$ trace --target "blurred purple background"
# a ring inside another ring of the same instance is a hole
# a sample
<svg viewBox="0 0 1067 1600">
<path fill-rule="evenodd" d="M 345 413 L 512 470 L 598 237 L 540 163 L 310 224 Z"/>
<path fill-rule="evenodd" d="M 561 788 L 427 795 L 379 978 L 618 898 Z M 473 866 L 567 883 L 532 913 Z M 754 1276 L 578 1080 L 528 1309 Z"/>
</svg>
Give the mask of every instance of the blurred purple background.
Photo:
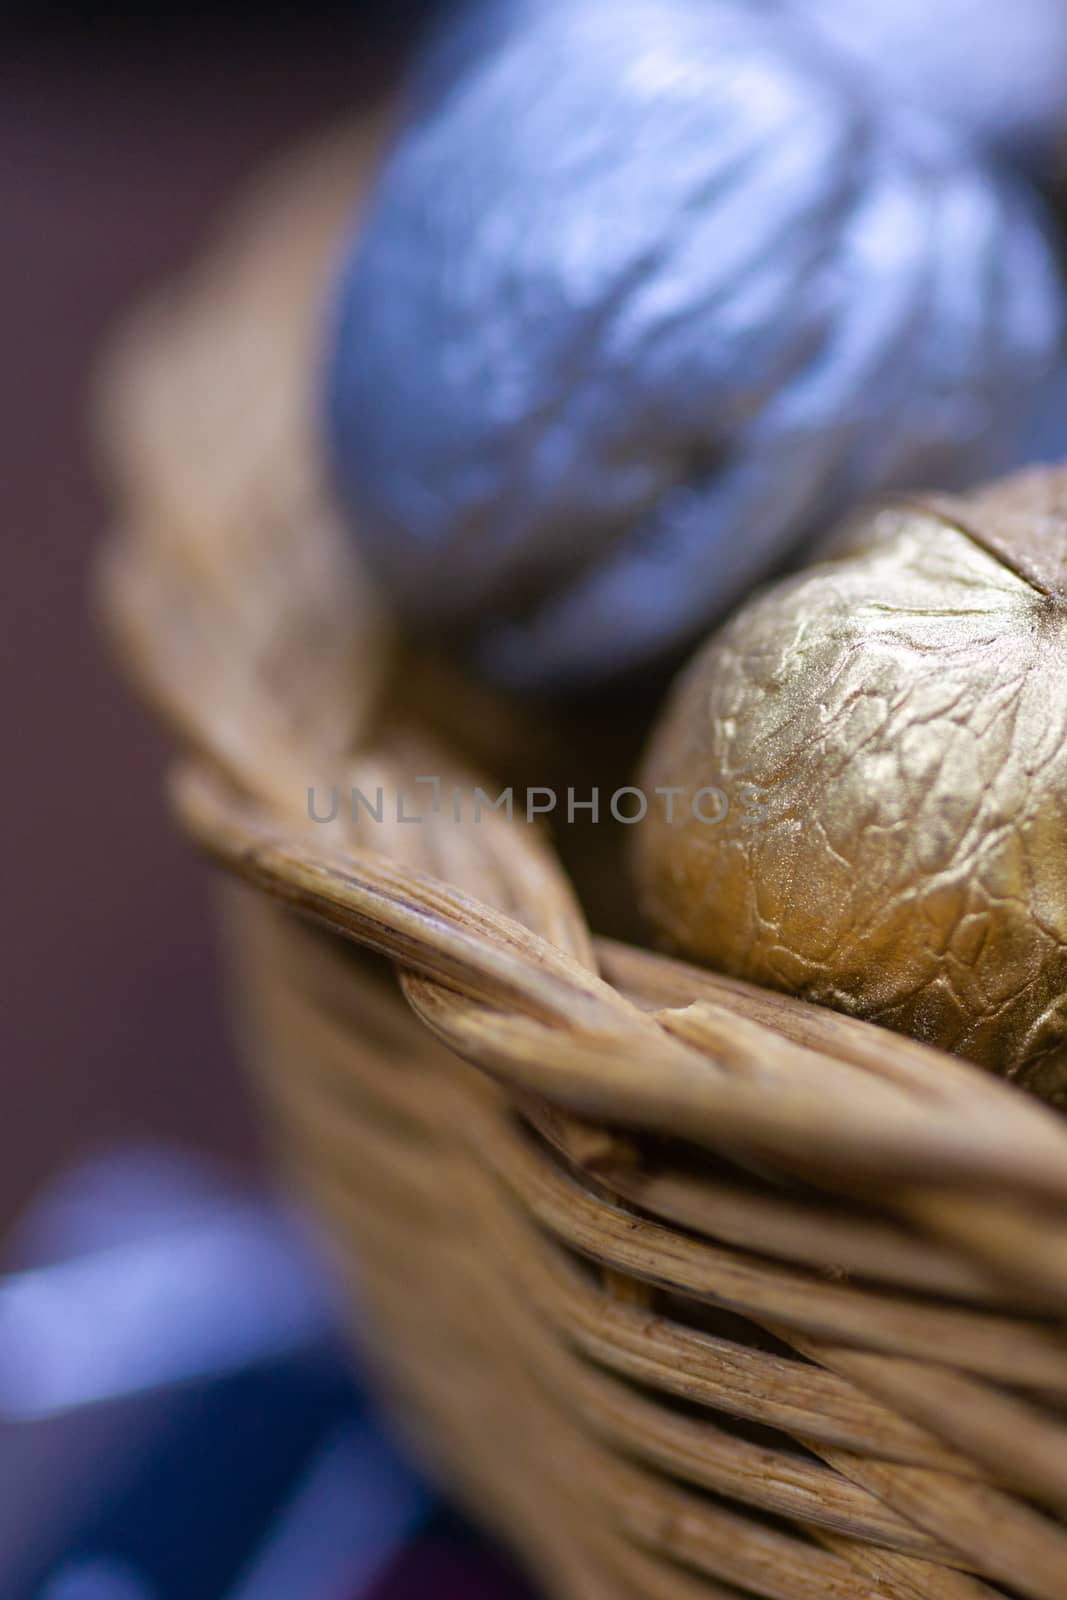
<svg viewBox="0 0 1067 1600">
<path fill-rule="evenodd" d="M 121 683 L 88 612 L 89 565 L 110 511 L 93 462 L 89 415 L 94 368 L 114 318 L 190 255 L 254 169 L 303 133 L 386 94 L 429 5 L 389 3 L 293 9 L 232 5 L 143 13 L 34 4 L 0 7 L 0 190 L 4 197 L 0 418 L 8 570 L 0 629 L 2 710 L 6 713 L 3 1159 L 0 1169 L 0 1447 L 0 1570 L 50 1572 L 11 1600 L 106 1600 L 191 1594 L 252 1596 L 341 1600 L 519 1600 L 520 1584 L 506 1563 L 444 1509 L 380 1431 L 375 1412 L 340 1360 L 313 1259 L 254 1181 L 261 1171 L 255 1122 L 236 1068 L 218 992 L 206 873 L 168 824 L 161 791 L 168 743 Z"/>
<path fill-rule="evenodd" d="M 255 1133 L 226 1038 L 216 985 L 203 873 L 167 823 L 160 791 L 166 743 L 120 683 L 87 613 L 87 566 L 108 512 L 94 474 L 87 419 L 91 373 L 110 324 L 126 305 L 189 255 L 255 165 L 304 131 L 385 92 L 423 6 L 305 8 L 303 24 L 283 26 L 267 8 L 193 8 L 145 18 L 94 6 L 91 30 L 79 31 L 60 6 L 23 6 L 0 12 L 0 190 L 4 197 L 4 248 L 0 255 L 2 456 L 8 571 L 0 636 L 6 738 L 5 833 L 4 1159 L 0 1164 L 0 1236 L 44 1178 L 75 1156 L 124 1135 L 158 1135 L 210 1148 L 245 1166 L 255 1160 Z"/>
</svg>

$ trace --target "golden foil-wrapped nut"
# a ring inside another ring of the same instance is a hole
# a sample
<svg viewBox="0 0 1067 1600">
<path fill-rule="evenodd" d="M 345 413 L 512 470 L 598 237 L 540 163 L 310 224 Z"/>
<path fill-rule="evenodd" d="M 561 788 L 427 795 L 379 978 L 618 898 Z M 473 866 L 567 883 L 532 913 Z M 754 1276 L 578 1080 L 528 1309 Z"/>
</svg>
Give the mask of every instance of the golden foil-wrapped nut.
<svg viewBox="0 0 1067 1600">
<path fill-rule="evenodd" d="M 1067 1102 L 1067 469 L 1023 473 L 965 499 L 932 497 L 869 512 L 848 529 L 834 558 L 780 583 L 749 603 L 705 646 L 678 682 L 646 756 L 640 783 L 650 803 L 636 838 L 636 875 L 645 912 L 668 946 L 730 973 L 869 1019 L 977 1061 L 1051 1098 Z"/>
</svg>

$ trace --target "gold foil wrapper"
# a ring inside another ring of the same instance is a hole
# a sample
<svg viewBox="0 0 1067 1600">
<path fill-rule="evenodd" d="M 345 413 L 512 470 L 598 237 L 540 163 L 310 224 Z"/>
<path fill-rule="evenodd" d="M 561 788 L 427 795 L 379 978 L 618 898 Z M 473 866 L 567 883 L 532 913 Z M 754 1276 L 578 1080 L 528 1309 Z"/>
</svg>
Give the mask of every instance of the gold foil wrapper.
<svg viewBox="0 0 1067 1600">
<path fill-rule="evenodd" d="M 773 587 L 740 611 L 702 650 L 677 684 L 644 761 L 643 789 L 680 788 L 669 822 L 664 804 L 652 805 L 635 842 L 637 879 L 644 910 L 667 945 L 732 974 L 874 1021 L 972 1059 L 1053 1099 L 1067 1097 L 1067 470 L 1022 474 L 966 499 L 935 497 L 872 511 L 851 524 L 835 558 Z M 730 803 L 718 822 L 697 817 L 687 797 L 712 784 Z"/>
</svg>

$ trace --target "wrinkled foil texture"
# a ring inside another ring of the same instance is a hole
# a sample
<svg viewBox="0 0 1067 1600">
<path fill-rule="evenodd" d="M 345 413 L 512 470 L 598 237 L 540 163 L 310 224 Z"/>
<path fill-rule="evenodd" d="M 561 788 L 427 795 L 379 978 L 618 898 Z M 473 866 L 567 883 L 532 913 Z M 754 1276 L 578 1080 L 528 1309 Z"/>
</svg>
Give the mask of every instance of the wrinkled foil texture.
<svg viewBox="0 0 1067 1600">
<path fill-rule="evenodd" d="M 1020 428 L 1061 354 L 1065 296 L 1038 206 L 1020 183 L 985 169 L 949 127 L 909 106 L 890 107 L 795 19 L 719 0 L 504 0 L 468 11 L 433 45 L 415 74 L 410 111 L 344 264 L 328 339 L 326 425 L 334 473 L 355 534 L 400 610 L 420 626 L 458 633 L 486 672 L 510 684 L 549 688 L 602 681 L 694 642 L 730 605 L 860 496 L 901 484 L 960 485 L 1021 459 Z"/>
<path fill-rule="evenodd" d="M 722 822 L 704 826 L 680 803 L 673 824 L 654 806 L 635 839 L 636 876 L 644 909 L 666 945 L 735 975 L 857 1015 L 975 1060 L 1059 1101 L 1067 1101 L 1067 603 L 1067 475 L 1046 475 L 1058 490 L 1054 507 L 1026 503 L 1046 477 L 1020 480 L 1023 499 L 964 503 L 958 517 L 917 508 L 885 509 L 855 521 L 841 557 L 786 580 L 746 606 L 702 650 L 677 684 L 643 763 L 643 787 L 715 785 L 733 800 L 750 784 L 761 806 L 731 804 Z M 1059 567 L 1056 585 L 1046 589 L 1024 578 L 994 552 L 1018 539 L 1026 570 Z"/>
</svg>

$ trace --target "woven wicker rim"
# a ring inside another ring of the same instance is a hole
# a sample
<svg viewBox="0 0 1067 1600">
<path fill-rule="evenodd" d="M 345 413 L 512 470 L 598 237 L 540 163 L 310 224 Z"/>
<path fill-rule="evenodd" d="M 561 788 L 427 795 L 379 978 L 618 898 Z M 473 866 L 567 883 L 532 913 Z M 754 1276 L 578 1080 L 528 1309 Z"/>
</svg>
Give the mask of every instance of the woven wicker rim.
<svg viewBox="0 0 1067 1600">
<path fill-rule="evenodd" d="M 108 626 L 131 673 L 177 733 L 184 753 L 171 789 L 177 815 L 193 839 L 245 883 L 394 963 L 411 1013 L 442 1044 L 502 1088 L 564 1165 L 556 1175 L 467 1096 L 452 1117 L 490 1177 L 479 1205 L 504 1236 L 509 1213 L 491 1199 L 499 1185 L 556 1238 L 625 1282 L 664 1283 L 735 1310 L 813 1364 L 775 1375 L 774 1357 L 722 1350 L 710 1361 L 707 1341 L 661 1329 L 661 1349 L 635 1308 L 597 1298 L 549 1254 L 515 1251 L 530 1302 L 566 1306 L 576 1347 L 595 1357 L 596 1369 L 553 1347 L 536 1358 L 574 1410 L 712 1489 L 803 1520 L 879 1547 L 870 1589 L 845 1582 L 837 1558 L 820 1555 L 793 1594 L 988 1596 L 966 1567 L 1042 1600 L 1067 1596 L 1067 1533 L 1027 1500 L 1067 1515 L 1067 1343 L 1067 1123 L 971 1066 L 873 1027 L 592 935 L 547 839 L 492 813 L 474 830 L 440 817 L 417 829 L 308 821 L 308 786 L 400 787 L 419 771 L 471 777 L 418 729 L 384 726 L 377 712 L 391 632 L 336 523 L 315 451 L 309 388 L 327 265 L 380 131 L 361 128 L 336 133 L 263 184 L 192 281 L 134 321 L 110 365 L 102 396 L 105 444 L 121 480 L 125 520 L 102 554 L 100 588 Z M 733 1438 L 719 1447 L 706 1424 L 690 1436 L 618 1387 L 623 1376 L 783 1427 L 827 1464 L 759 1472 Z M 655 1171 L 641 1156 L 648 1134 L 681 1140 L 766 1175 L 758 1191 L 712 1169 Z M 352 1186 L 398 1187 L 364 1139 L 358 1173 L 342 1155 L 312 1176 L 335 1215 L 351 1204 Z M 290 1111 L 325 1149 L 342 1138 L 328 1096 L 294 1098 Z M 417 1208 L 421 1176 L 413 1160 L 396 1203 Z M 404 1235 L 384 1212 L 381 1253 L 404 1251 Z M 409 1104 L 383 1105 L 381 1083 L 371 1091 L 372 1114 L 405 1118 Z M 445 1077 L 426 1093 L 443 1117 L 454 1088 Z M 538 1334 L 501 1307 L 517 1346 Z M 403 1315 L 403 1291 L 383 1273 L 381 1295 Z M 617 1565 L 618 1551 L 599 1550 L 598 1571 Z M 746 1571 L 731 1580 L 775 1595 Z M 379 1254 L 364 1226 L 363 1257 Z"/>
</svg>

